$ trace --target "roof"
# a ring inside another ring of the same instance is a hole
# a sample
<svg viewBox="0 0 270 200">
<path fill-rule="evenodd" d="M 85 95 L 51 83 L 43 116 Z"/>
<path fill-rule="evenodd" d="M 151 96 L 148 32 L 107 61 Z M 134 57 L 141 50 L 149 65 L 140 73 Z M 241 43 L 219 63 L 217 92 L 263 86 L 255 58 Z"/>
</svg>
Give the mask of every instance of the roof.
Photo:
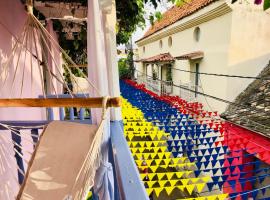
<svg viewBox="0 0 270 200">
<path fill-rule="evenodd" d="M 250 84 L 243 92 L 238 95 L 234 102 L 234 103 L 238 105 L 240 104 L 244 106 L 234 106 L 230 105 L 222 115 L 224 117 L 228 120 L 237 124 L 239 124 L 249 129 L 260 133 L 270 138 L 270 78 L 270 62 L 259 75 L 259 77 L 263 79 L 257 79 Z"/>
<path fill-rule="evenodd" d="M 200 51 L 197 51 L 190 53 L 175 57 L 177 59 L 181 60 L 185 60 L 189 59 L 192 60 L 202 58 L 204 57 L 204 52 Z"/>
<path fill-rule="evenodd" d="M 192 0 L 189 2 L 184 3 L 182 6 L 176 6 L 176 5 L 171 8 L 164 13 L 163 14 L 161 20 L 156 21 L 153 26 L 151 26 L 141 39 L 137 40 L 139 41 L 142 40 L 151 35 L 159 31 L 168 26 L 173 24 L 178 21 L 196 12 L 214 2 L 218 0 Z"/>
<path fill-rule="evenodd" d="M 149 62 L 147 63 L 156 62 L 173 62 L 175 60 L 173 56 L 172 57 L 170 53 L 164 53 L 162 54 L 161 54 L 147 58 L 136 61 L 139 62 Z"/>
</svg>

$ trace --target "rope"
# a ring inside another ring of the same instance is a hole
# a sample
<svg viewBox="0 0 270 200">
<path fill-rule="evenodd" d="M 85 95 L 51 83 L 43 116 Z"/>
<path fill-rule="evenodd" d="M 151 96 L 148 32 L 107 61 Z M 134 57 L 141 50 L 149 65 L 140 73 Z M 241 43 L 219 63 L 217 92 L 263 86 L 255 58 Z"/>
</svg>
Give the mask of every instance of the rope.
<svg viewBox="0 0 270 200">
<path fill-rule="evenodd" d="M 104 133 L 104 125 L 106 121 L 108 108 L 107 107 L 107 102 L 109 98 L 108 96 L 104 96 L 102 102 L 102 119 L 99 125 L 91 145 L 88 152 L 87 153 L 84 161 L 77 175 L 74 183 L 71 189 L 70 188 L 70 192 L 65 199 L 83 199 L 87 194 L 91 186 L 90 183 L 93 181 L 94 177 L 94 173 L 99 166 L 100 166 L 102 159 L 101 160 L 100 147 L 103 139 Z M 72 195 L 76 186 L 76 185 L 82 177 L 84 185 L 83 190 L 80 191 L 82 192 L 75 197 L 72 197 Z"/>
<path fill-rule="evenodd" d="M 65 51 L 66 50 L 62 49 L 58 42 L 56 41 L 55 40 L 50 34 L 39 21 L 33 14 L 32 17 L 36 23 L 38 23 L 40 28 L 41 28 L 51 40 L 54 44 L 55 45 L 56 45 L 68 60 L 68 61 L 72 63 L 72 65 L 77 66 L 77 65 L 68 55 Z M 99 96 L 102 96 L 99 90 L 88 80 L 87 76 L 83 73 L 83 77 L 86 78 L 87 81 L 90 85 L 95 91 Z M 69 67 L 67 65 L 66 67 L 68 70 L 71 75 L 72 73 Z"/>
</svg>

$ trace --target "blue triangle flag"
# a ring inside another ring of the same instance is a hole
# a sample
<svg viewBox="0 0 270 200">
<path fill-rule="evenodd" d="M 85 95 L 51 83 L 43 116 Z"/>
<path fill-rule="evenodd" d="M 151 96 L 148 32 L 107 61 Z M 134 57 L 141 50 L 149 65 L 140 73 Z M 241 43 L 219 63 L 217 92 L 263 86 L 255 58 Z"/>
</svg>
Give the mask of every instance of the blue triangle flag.
<svg viewBox="0 0 270 200">
<path fill-rule="evenodd" d="M 226 159 L 228 160 L 228 161 L 230 165 L 231 165 L 234 159 L 233 157 L 230 157 Z"/>
<path fill-rule="evenodd" d="M 226 181 L 227 180 L 229 176 L 227 175 L 222 175 L 223 182 L 224 181 Z"/>
<path fill-rule="evenodd" d="M 202 163 L 201 162 L 197 162 L 196 165 L 198 169 L 201 169 Z"/>
<path fill-rule="evenodd" d="M 242 171 L 243 171 L 244 167 L 243 165 L 238 165 L 239 170 Z"/>
<path fill-rule="evenodd" d="M 264 197 L 266 190 L 266 188 L 262 188 L 261 191 Z"/>
<path fill-rule="evenodd" d="M 244 189 L 246 184 L 246 180 L 245 179 L 238 182 L 241 184 L 242 188 L 243 191 Z"/>
<path fill-rule="evenodd" d="M 206 161 L 205 160 L 204 165 L 206 169 L 208 165 L 209 165 L 210 161 Z"/>
<path fill-rule="evenodd" d="M 207 162 L 208 160 L 209 162 L 211 155 L 207 155 L 205 156 L 204 156 Z"/>
<path fill-rule="evenodd" d="M 206 151 L 206 149 L 202 149 L 200 150 L 202 154 L 203 155 L 204 155 Z"/>
<path fill-rule="evenodd" d="M 212 171 L 214 175 L 218 172 L 219 168 L 215 168 L 217 169 L 212 169 Z"/>
<path fill-rule="evenodd" d="M 246 176 L 247 172 L 240 172 L 240 178 L 244 178 Z"/>
<path fill-rule="evenodd" d="M 223 167 L 221 168 L 222 174 L 224 174 L 227 169 L 227 167 Z"/>
<path fill-rule="evenodd" d="M 216 167 L 215 166 L 218 160 L 212 160 L 211 163 L 212 163 L 212 167 Z"/>
<path fill-rule="evenodd" d="M 212 191 L 214 184 L 215 183 L 207 183 L 207 184 L 209 191 Z"/>
<path fill-rule="evenodd" d="M 234 190 L 235 190 L 236 182 L 235 180 L 229 180 L 228 182 L 233 189 Z"/>
<path fill-rule="evenodd" d="M 260 176 L 258 177 L 259 179 L 260 184 L 263 182 L 266 176 Z"/>
<path fill-rule="evenodd" d="M 225 159 L 221 159 L 219 160 L 220 166 L 223 166 L 225 161 Z M 225 168 L 225 171 L 223 173 L 227 170 Z"/>
<path fill-rule="evenodd" d="M 195 170 L 194 173 L 197 178 L 200 174 L 202 172 L 199 170 Z"/>
<path fill-rule="evenodd" d="M 236 166 L 229 166 L 230 172 L 233 173 L 234 169 L 235 171 Z"/>
<path fill-rule="evenodd" d="M 218 184 L 220 190 L 222 190 L 223 185 L 225 181 L 220 181 L 216 184 Z"/>
<path fill-rule="evenodd" d="M 213 160 L 217 160 L 218 155 L 216 154 L 214 154 L 213 156 L 212 154 Z"/>
<path fill-rule="evenodd" d="M 213 176 L 212 179 L 215 185 L 216 184 L 217 184 L 219 180 L 220 177 L 218 176 Z"/>
<path fill-rule="evenodd" d="M 253 200 L 254 199 L 256 199 L 258 192 L 258 190 L 254 190 L 252 193 Z"/>
</svg>

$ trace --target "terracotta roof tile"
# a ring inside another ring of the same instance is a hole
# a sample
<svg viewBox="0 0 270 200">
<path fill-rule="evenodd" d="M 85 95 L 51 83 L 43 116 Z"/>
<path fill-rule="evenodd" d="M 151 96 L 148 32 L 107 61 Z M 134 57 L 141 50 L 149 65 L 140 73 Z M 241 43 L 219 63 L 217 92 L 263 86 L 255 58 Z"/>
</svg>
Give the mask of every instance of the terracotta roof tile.
<svg viewBox="0 0 270 200">
<path fill-rule="evenodd" d="M 172 57 L 170 53 L 165 53 L 161 54 L 151 57 L 144 59 L 138 60 L 141 62 L 150 62 L 148 63 L 153 62 L 173 62 L 175 60 L 174 57 Z"/>
<path fill-rule="evenodd" d="M 206 6 L 217 0 L 190 0 L 192 1 L 186 3 L 179 7 L 180 6 L 174 6 L 168 10 L 164 13 L 161 20 L 155 22 L 153 26 L 151 26 L 145 34 L 139 41 L 149 36 L 166 27 L 192 14 Z"/>
<path fill-rule="evenodd" d="M 203 58 L 204 56 L 204 52 L 200 51 L 197 51 L 190 53 L 175 57 L 175 58 L 180 60 L 191 59 L 191 60 L 194 59 Z"/>
</svg>

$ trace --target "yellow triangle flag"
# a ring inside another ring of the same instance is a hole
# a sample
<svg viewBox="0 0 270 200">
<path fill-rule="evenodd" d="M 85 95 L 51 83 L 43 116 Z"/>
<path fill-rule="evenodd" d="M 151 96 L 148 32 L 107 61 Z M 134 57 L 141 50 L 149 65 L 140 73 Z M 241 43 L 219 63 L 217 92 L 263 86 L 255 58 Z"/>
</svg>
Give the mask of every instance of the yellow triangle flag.
<svg viewBox="0 0 270 200">
<path fill-rule="evenodd" d="M 204 187 L 205 187 L 205 183 L 198 183 L 197 185 L 196 183 L 197 192 L 200 193 L 201 193 Z"/>
<path fill-rule="evenodd" d="M 156 171 L 159 166 L 149 166 L 149 167 L 153 173 L 156 172 Z"/>
<path fill-rule="evenodd" d="M 153 142 L 146 142 L 146 145 L 149 149 L 151 147 L 152 143 Z"/>
<path fill-rule="evenodd" d="M 148 196 L 150 196 L 151 192 L 152 194 L 153 188 L 146 188 L 146 193 L 147 191 Z"/>
<path fill-rule="evenodd" d="M 177 187 L 180 191 L 184 192 L 185 186 L 177 186 Z"/>
<path fill-rule="evenodd" d="M 219 194 L 218 197 L 219 200 L 226 200 L 228 195 L 229 194 Z"/>
<path fill-rule="evenodd" d="M 151 164 L 153 160 L 145 160 L 145 161 L 147 165 L 147 166 L 151 166 Z"/>
<path fill-rule="evenodd" d="M 150 173 L 148 174 L 149 180 L 152 180 L 153 178 L 156 174 L 157 173 Z"/>
<path fill-rule="evenodd" d="M 188 180 L 190 179 L 180 179 L 180 180 L 185 187 L 188 183 L 190 181 Z"/>
<path fill-rule="evenodd" d="M 164 186 L 167 182 L 167 180 L 159 180 L 158 182 L 160 186 L 160 187 L 164 187 Z"/>
<path fill-rule="evenodd" d="M 177 172 L 175 173 L 177 177 L 177 178 L 181 178 L 182 177 L 184 173 L 187 173 L 185 172 Z"/>
<path fill-rule="evenodd" d="M 212 196 L 207 196 L 206 199 L 209 200 L 216 200 L 218 196 L 216 195 Z"/>
<path fill-rule="evenodd" d="M 163 189 L 164 188 L 153 188 L 157 197 L 159 197 L 160 194 Z"/>
<path fill-rule="evenodd" d="M 165 189 L 168 195 L 170 195 L 175 187 L 165 187 Z"/>
<path fill-rule="evenodd" d="M 165 174 L 163 173 L 157 173 L 158 179 L 159 180 L 161 180 L 163 178 Z"/>
<path fill-rule="evenodd" d="M 168 178 L 169 181 L 175 173 L 173 172 L 167 172 L 166 174 Z"/>
<path fill-rule="evenodd" d="M 209 182 L 210 178 L 211 177 L 201 177 L 200 179 L 204 182 Z"/>
<path fill-rule="evenodd" d="M 186 185 L 186 188 L 190 195 L 192 195 L 195 185 Z"/>
<path fill-rule="evenodd" d="M 142 180 L 148 175 L 144 173 L 142 174 L 140 174 L 141 180 Z"/>
<path fill-rule="evenodd" d="M 175 184 L 179 181 L 177 180 L 171 180 L 169 181 L 171 185 L 171 186 L 175 186 Z"/>
<path fill-rule="evenodd" d="M 152 186 L 158 181 L 147 181 L 148 186 L 151 188 L 152 188 Z"/>
</svg>

